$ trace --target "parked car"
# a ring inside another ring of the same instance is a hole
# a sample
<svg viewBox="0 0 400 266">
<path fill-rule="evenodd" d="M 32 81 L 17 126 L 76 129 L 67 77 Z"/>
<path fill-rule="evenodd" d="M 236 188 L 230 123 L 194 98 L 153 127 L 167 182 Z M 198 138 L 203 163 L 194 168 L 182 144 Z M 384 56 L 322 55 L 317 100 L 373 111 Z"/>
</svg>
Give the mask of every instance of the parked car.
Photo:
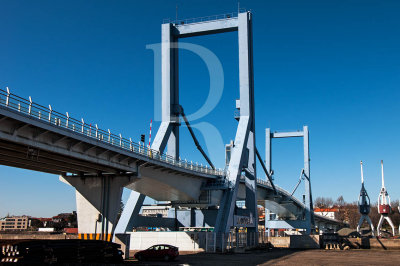
<svg viewBox="0 0 400 266">
<path fill-rule="evenodd" d="M 179 252 L 177 247 L 170 245 L 162 244 L 158 244 L 160 245 L 155 245 L 148 248 L 148 249 L 137 252 L 137 253 L 133 256 L 140 261 L 143 260 L 159 260 L 161 259 L 166 261 L 173 260 L 179 255 Z"/>
</svg>

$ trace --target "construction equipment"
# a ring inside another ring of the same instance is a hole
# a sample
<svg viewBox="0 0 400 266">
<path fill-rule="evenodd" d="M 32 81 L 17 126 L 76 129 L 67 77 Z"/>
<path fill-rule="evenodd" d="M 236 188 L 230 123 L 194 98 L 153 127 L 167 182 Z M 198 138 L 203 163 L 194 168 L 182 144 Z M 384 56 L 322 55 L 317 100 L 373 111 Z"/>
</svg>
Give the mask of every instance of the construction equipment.
<svg viewBox="0 0 400 266">
<path fill-rule="evenodd" d="M 121 245 L 110 242 L 98 240 L 89 240 L 67 239 L 65 240 L 16 240 L 2 241 L 0 257 L 1 259 L 0 264 L 7 263 L 26 264 L 35 265 L 67 263 L 123 263 L 122 253 L 119 249 Z"/>
</svg>

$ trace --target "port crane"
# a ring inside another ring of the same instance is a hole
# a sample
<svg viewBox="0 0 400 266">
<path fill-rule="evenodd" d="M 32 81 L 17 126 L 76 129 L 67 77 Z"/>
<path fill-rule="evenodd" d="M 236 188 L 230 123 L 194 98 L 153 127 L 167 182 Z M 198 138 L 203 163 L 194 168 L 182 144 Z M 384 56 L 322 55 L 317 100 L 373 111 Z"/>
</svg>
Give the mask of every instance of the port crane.
<svg viewBox="0 0 400 266">
<path fill-rule="evenodd" d="M 395 228 L 393 223 L 389 215 L 391 211 L 390 197 L 389 196 L 384 183 L 384 175 L 383 160 L 381 160 L 381 168 L 382 182 L 382 186 L 378 199 L 378 213 L 381 214 L 379 222 L 377 228 L 377 232 L 378 236 L 381 236 L 381 231 L 384 220 L 386 220 L 392 228 L 392 233 L 394 237 L 395 233 Z"/>
<path fill-rule="evenodd" d="M 362 161 L 360 161 L 361 171 L 361 185 L 362 183 L 360 194 L 358 200 L 359 211 L 361 215 L 357 228 L 357 232 L 360 233 L 360 229 L 362 224 L 363 223 L 365 219 L 370 226 L 372 232 L 372 236 L 375 236 L 374 227 L 371 220 L 368 215 L 370 212 L 371 207 L 370 206 L 370 199 L 364 185 L 363 165 Z"/>
</svg>

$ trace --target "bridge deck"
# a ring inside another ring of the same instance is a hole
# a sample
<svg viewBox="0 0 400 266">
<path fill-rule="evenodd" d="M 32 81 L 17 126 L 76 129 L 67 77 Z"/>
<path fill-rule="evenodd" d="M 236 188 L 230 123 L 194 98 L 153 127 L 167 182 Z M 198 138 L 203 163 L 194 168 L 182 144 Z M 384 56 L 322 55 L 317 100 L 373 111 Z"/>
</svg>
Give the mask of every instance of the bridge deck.
<svg viewBox="0 0 400 266">
<path fill-rule="evenodd" d="M 182 200 L 195 199 L 199 197 L 201 188 L 207 180 L 212 180 L 225 175 L 224 171 L 220 169 L 214 170 L 209 167 L 195 164 L 183 160 L 179 160 L 158 152 L 118 135 L 100 129 L 95 125 L 89 124 L 69 117 L 55 111 L 19 97 L 0 89 L 0 164 L 54 174 L 63 175 L 70 173 L 81 177 L 93 175 L 120 175 L 137 176 L 139 172 L 149 173 L 128 186 L 128 187 L 153 197 L 160 200 Z M 277 212 L 284 212 L 295 213 L 304 208 L 304 204 L 282 189 L 278 187 L 278 195 L 275 195 L 271 185 L 268 181 L 257 179 L 259 190 L 258 200 L 267 200 L 278 206 Z M 185 190 L 189 183 L 193 188 Z"/>
</svg>

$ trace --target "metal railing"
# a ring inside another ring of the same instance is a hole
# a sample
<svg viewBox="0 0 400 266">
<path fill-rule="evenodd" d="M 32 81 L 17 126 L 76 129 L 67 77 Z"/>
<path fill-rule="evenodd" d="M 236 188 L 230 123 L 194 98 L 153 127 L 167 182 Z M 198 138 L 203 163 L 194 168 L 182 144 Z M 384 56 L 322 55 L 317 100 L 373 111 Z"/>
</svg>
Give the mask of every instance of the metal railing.
<svg viewBox="0 0 400 266">
<path fill-rule="evenodd" d="M 303 203 L 292 195 L 291 194 L 291 193 L 280 187 L 276 185 L 275 186 L 278 193 L 285 196 L 289 198 L 298 205 L 304 207 L 304 203 Z M 257 179 L 257 184 L 265 187 L 269 187 L 272 188 L 271 183 L 268 181 L 270 180 L 265 180 L 258 178 Z M 245 177 L 243 176 L 240 178 L 244 179 Z"/>
<path fill-rule="evenodd" d="M 264 185 L 262 186 L 271 187 L 272 189 L 271 182 L 270 184 L 269 180 L 265 180 L 260 178 L 256 178 L 256 180 L 257 184 Z M 240 178 L 243 181 L 247 178 L 243 175 L 241 175 Z"/>
<path fill-rule="evenodd" d="M 168 18 L 163 20 L 163 23 L 171 23 L 176 25 L 180 25 L 198 23 L 217 20 L 234 18 L 238 17 L 238 14 L 241 13 L 248 11 L 242 7 L 240 10 L 239 8 L 239 12 L 231 12 L 223 14 L 213 15 L 201 17 L 192 18 L 184 19 L 178 19 L 172 20 Z"/>
<path fill-rule="evenodd" d="M 206 232 L 198 234 L 199 242 L 201 243 L 205 242 L 204 251 L 210 253 L 223 252 L 221 253 L 228 252 L 236 248 L 248 248 L 255 247 L 259 245 L 268 243 L 268 238 L 266 232 L 261 231 L 259 232 L 253 232 L 249 233 L 245 232 L 230 232 L 226 233 Z"/>
<path fill-rule="evenodd" d="M 257 183 L 265 186 L 272 187 L 271 182 L 270 184 L 269 180 L 265 180 L 258 178 L 257 179 Z"/>
<path fill-rule="evenodd" d="M 100 129 L 97 124 L 94 124 L 85 122 L 83 118 L 80 120 L 70 117 L 67 111 L 65 115 L 52 109 L 50 104 L 48 108 L 33 102 L 30 96 L 28 100 L 11 93 L 7 86 L 6 90 L 0 88 L 0 105 L 7 107 L 30 116 L 36 119 L 47 122 L 52 125 L 60 127 L 96 140 L 131 152 L 137 154 L 181 168 L 187 169 L 196 172 L 219 176 L 223 176 L 225 173 L 223 169 L 215 169 L 215 170 L 208 166 L 196 163 L 190 162 L 186 160 L 178 159 L 163 153 L 154 150 L 140 142 L 136 143 L 130 137 L 129 139 L 122 137 L 122 134 L 117 134 L 111 133 L 110 129 L 106 130 Z"/>
</svg>

